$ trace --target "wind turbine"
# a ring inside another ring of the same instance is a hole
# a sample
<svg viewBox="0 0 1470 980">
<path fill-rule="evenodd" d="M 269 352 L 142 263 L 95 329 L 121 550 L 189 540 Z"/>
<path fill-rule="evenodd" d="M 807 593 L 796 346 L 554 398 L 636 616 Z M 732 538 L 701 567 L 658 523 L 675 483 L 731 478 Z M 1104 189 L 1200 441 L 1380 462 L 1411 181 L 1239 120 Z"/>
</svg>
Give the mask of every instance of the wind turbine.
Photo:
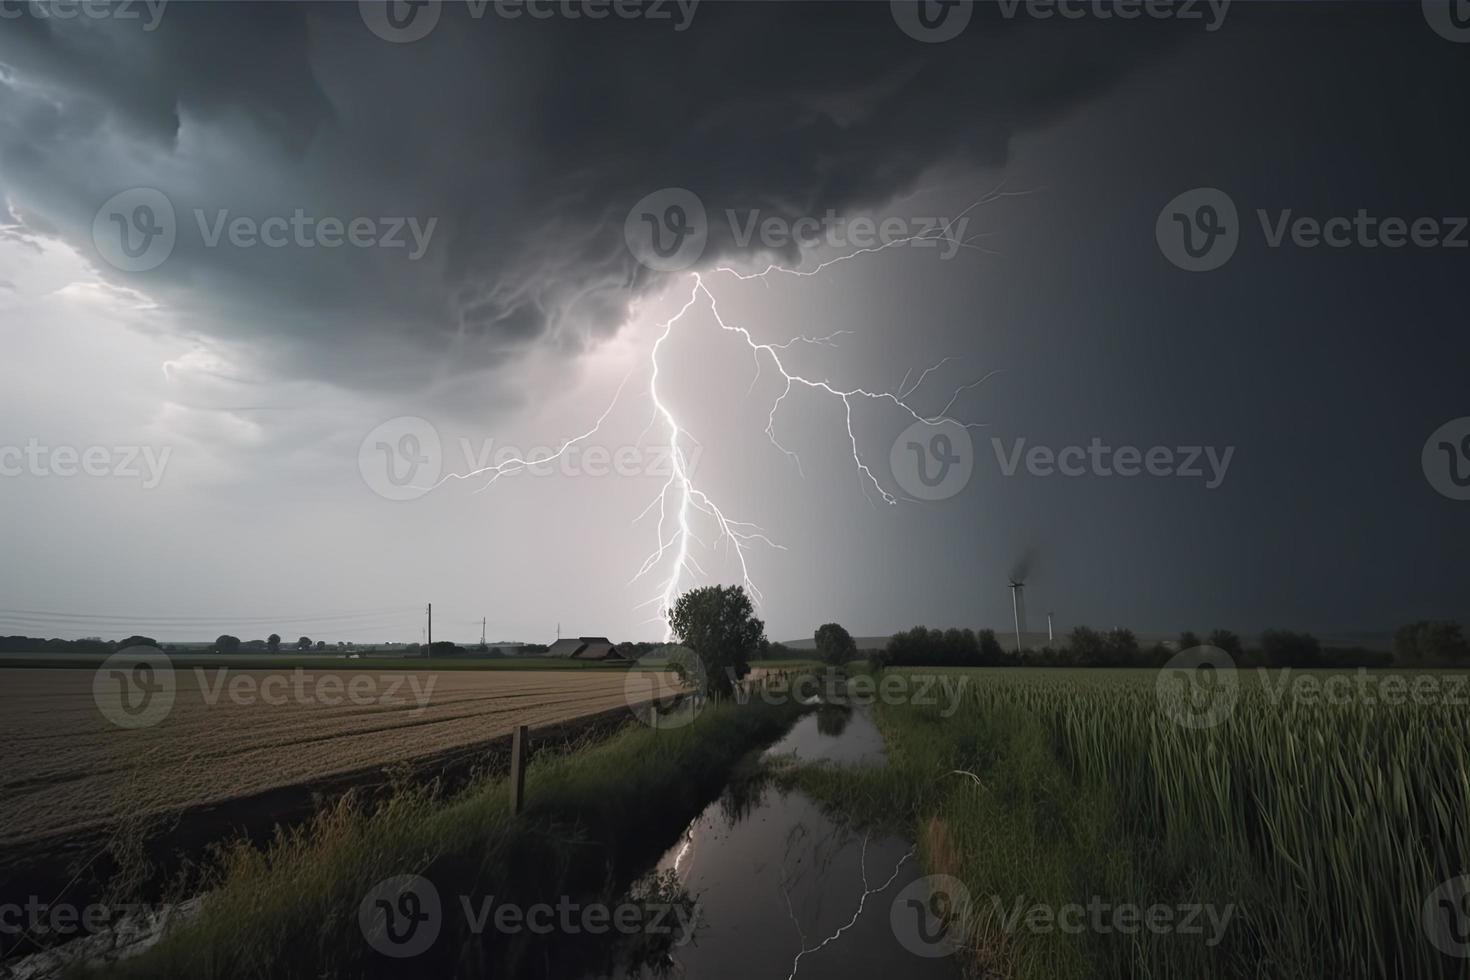
<svg viewBox="0 0 1470 980">
<path fill-rule="evenodd" d="M 1016 649 L 1019 654 L 1022 650 L 1022 633 L 1026 628 L 1026 621 L 1024 591 L 1024 581 L 1011 577 L 1009 587 L 1012 593 L 1014 622 L 1016 641 Z"/>
</svg>

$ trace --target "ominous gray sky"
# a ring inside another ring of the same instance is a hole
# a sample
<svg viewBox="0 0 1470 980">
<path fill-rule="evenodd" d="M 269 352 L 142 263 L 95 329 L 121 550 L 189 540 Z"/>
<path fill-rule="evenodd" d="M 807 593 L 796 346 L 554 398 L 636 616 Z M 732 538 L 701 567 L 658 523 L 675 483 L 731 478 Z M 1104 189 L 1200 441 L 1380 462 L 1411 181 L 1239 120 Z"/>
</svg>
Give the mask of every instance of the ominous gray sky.
<svg viewBox="0 0 1470 980">
<path fill-rule="evenodd" d="M 658 508 L 634 523 L 669 480 L 667 424 L 650 399 L 651 354 L 664 322 L 696 298 L 658 347 L 658 399 L 677 420 L 700 501 L 757 526 L 778 547 L 747 540 L 744 569 L 763 594 L 770 635 L 805 636 L 822 621 L 872 635 L 921 623 L 1004 626 L 1007 572 L 1031 554 L 1033 626 L 1053 608 L 1060 627 L 1385 629 L 1420 616 L 1463 616 L 1470 504 L 1436 493 L 1420 451 L 1442 423 L 1465 416 L 1464 249 L 1272 246 L 1257 217 L 1469 215 L 1463 112 L 1469 45 L 1437 31 L 1417 5 L 1232 5 L 1201 20 L 1041 19 L 984 4 L 956 38 L 925 43 L 888 4 L 703 4 L 668 18 L 514 18 L 447 2 L 426 37 L 391 42 L 382 5 L 170 3 L 156 21 L 45 16 L 29 6 L 0 21 L 0 633 L 417 639 L 423 603 L 436 603 L 436 636 L 547 639 L 559 621 L 566 631 L 643 638 L 676 565 L 679 486 L 664 495 L 666 551 L 632 582 L 659 541 Z M 866 217 L 918 232 L 979 202 L 963 232 L 971 248 L 910 245 L 853 256 L 810 275 L 741 279 L 773 262 L 809 272 L 863 244 L 847 232 L 809 249 L 741 241 L 750 218 Z M 1228 467 L 1202 476 L 1006 473 L 1010 454 L 1036 447 L 1209 447 Z M 1191 273 L 1172 264 L 1155 221 L 1172 198 L 1199 187 L 1222 189 L 1238 210 L 1239 246 L 1222 268 Z M 709 241 L 692 269 L 657 271 L 640 262 L 624 236 L 630 210 L 648 194 L 681 187 L 697 197 Z M 417 477 L 464 473 L 508 446 L 527 454 L 601 427 L 546 473 L 449 482 L 426 494 L 385 482 L 392 452 L 425 457 Z M 172 251 L 152 269 L 118 269 L 111 212 L 133 221 L 140 187 L 160 192 L 174 213 Z M 948 412 L 970 429 L 971 454 L 951 425 L 899 438 L 914 418 L 891 401 L 785 387 L 770 357 L 714 320 L 778 349 L 787 370 L 841 389 L 900 392 L 947 356 L 905 404 L 926 417 Z M 742 580 L 741 556 L 708 513 L 692 510 L 689 562 L 677 585 Z M 402 248 L 292 235 L 279 248 L 227 230 L 232 221 L 357 220 Z M 972 475 L 927 494 L 905 467 L 939 431 Z M 109 475 L 62 476 L 71 447 Z"/>
</svg>

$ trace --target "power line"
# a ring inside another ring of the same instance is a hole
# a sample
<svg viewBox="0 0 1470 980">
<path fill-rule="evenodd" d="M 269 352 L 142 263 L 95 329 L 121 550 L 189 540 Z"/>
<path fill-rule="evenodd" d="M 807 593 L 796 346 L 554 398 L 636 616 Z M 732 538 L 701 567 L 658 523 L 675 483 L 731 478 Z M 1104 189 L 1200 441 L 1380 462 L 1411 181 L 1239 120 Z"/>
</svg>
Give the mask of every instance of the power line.
<svg viewBox="0 0 1470 980">
<path fill-rule="evenodd" d="M 267 625 L 271 624 L 310 623 L 371 619 L 402 615 L 412 611 L 412 607 L 397 607 L 364 612 L 314 615 L 262 616 L 217 615 L 213 616 L 153 616 L 88 614 L 0 608 L 0 619 L 42 622 L 46 621 L 111 623 L 116 624 L 134 622 L 149 624 L 208 624 L 220 622 Z"/>
</svg>

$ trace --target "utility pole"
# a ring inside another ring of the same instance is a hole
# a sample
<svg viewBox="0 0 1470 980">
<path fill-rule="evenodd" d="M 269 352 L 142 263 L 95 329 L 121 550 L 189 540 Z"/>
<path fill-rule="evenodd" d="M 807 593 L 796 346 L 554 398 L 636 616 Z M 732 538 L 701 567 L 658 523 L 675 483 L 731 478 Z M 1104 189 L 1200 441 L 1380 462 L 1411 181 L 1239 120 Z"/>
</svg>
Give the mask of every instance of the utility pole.
<svg viewBox="0 0 1470 980">
<path fill-rule="evenodd" d="M 424 656 L 429 656 L 432 649 L 432 603 L 427 604 L 427 647 L 424 652 Z"/>
<path fill-rule="evenodd" d="M 486 646 L 486 627 L 487 617 L 482 617 L 482 626 L 481 647 Z"/>
</svg>

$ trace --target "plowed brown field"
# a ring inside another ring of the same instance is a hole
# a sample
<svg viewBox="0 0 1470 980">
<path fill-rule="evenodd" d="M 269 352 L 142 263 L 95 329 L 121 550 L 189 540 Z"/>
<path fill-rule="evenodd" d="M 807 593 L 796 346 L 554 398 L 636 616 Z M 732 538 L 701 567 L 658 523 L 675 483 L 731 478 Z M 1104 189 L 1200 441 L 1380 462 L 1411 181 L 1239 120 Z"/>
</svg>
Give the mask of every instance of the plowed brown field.
<svg viewBox="0 0 1470 980">
<path fill-rule="evenodd" d="M 417 759 L 504 736 L 517 725 L 543 726 L 627 706 L 625 671 L 530 671 L 278 670 L 180 670 L 175 671 L 176 697 L 165 718 L 153 726 L 124 730 L 103 713 L 122 692 L 103 684 L 101 701 L 94 696 L 94 671 L 82 669 L 9 669 L 0 671 L 4 765 L 0 769 L 0 845 L 111 824 L 126 818 L 163 814 L 206 803 L 220 802 L 280 787 L 308 784 L 322 777 Z"/>
</svg>

